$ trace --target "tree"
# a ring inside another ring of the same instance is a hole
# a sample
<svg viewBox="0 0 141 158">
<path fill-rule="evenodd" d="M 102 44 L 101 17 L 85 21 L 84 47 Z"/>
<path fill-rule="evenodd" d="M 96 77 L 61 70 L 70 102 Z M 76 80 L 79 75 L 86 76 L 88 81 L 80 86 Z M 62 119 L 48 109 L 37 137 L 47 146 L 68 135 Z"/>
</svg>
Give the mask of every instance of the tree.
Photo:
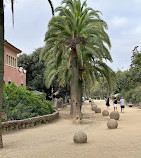
<svg viewBox="0 0 141 158">
<path fill-rule="evenodd" d="M 2 135 L 2 124 L 1 120 L 2 106 L 3 90 L 3 86 L 4 82 L 3 77 L 4 79 L 4 1 L 2 0 L 0 0 L 0 148 L 3 148 Z M 13 4 L 14 6 L 14 0 L 11 0 L 11 7 L 13 19 L 13 25 L 14 23 L 14 9 Z M 54 9 L 51 1 L 49 0 L 48 1 L 50 5 L 52 10 L 52 14 L 54 15 Z"/>
<path fill-rule="evenodd" d="M 104 21 L 100 19 L 99 12 L 94 10 L 91 8 L 87 8 L 86 1 L 81 5 L 81 1 L 79 0 L 63 0 L 61 4 L 65 4 L 65 7 L 58 7 L 55 12 L 59 12 L 59 15 L 52 18 L 49 23 L 49 28 L 46 34 L 45 39 L 46 44 L 45 46 L 43 56 L 44 54 L 45 58 L 49 58 L 49 56 L 56 57 L 56 61 L 57 61 L 61 62 L 66 53 L 69 53 L 68 67 L 71 66 L 71 99 L 73 104 L 74 112 L 74 117 L 80 119 L 81 119 L 80 112 L 80 106 L 79 102 L 80 98 L 79 86 L 79 70 L 83 70 L 79 66 L 79 60 L 83 61 L 83 54 L 81 54 L 85 51 L 79 51 L 82 46 L 86 50 L 87 55 L 92 57 L 95 56 L 102 59 L 112 60 L 109 52 L 105 45 L 106 43 L 108 47 L 112 46 L 110 44 L 109 38 L 104 29 L 107 29 L 107 25 Z"/>
<path fill-rule="evenodd" d="M 23 67 L 26 71 L 27 69 L 26 80 L 26 85 L 29 90 L 37 90 L 43 92 L 47 91 L 46 90 L 45 84 L 44 81 L 44 75 L 45 67 L 44 62 L 39 59 L 39 57 L 41 53 L 42 48 L 39 48 L 34 51 L 33 52 L 33 53 L 29 55 L 25 54 L 20 55 L 18 58 L 18 65 L 19 67 Z"/>
<path fill-rule="evenodd" d="M 3 89 L 4 79 L 3 81 L 4 75 L 4 11 L 3 0 L 1 0 L 0 3 L 0 148 L 4 147 L 3 146 L 2 137 L 2 121 L 1 123 L 2 119 L 1 121 L 2 109 L 2 105 L 3 93 Z"/>
</svg>

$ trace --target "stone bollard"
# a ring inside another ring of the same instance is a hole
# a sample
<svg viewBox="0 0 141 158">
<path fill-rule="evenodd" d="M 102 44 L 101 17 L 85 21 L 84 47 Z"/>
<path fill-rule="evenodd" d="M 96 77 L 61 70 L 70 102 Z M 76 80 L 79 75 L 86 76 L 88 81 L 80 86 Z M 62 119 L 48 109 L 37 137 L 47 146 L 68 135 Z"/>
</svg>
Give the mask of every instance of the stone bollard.
<svg viewBox="0 0 141 158">
<path fill-rule="evenodd" d="M 94 111 L 96 110 L 97 106 L 98 105 L 94 104 L 91 106 L 91 110 Z"/>
<path fill-rule="evenodd" d="M 121 115 L 117 112 L 119 111 L 114 111 L 110 113 L 110 118 L 112 119 L 119 120 L 120 116 Z"/>
<path fill-rule="evenodd" d="M 95 113 L 101 113 L 101 109 L 98 107 L 95 108 Z"/>
<path fill-rule="evenodd" d="M 117 120 L 113 119 L 109 120 L 107 123 L 107 127 L 110 129 L 116 129 L 118 127 L 118 123 Z"/>
<path fill-rule="evenodd" d="M 103 116 L 108 116 L 109 114 L 108 110 L 104 110 L 102 113 Z"/>
<path fill-rule="evenodd" d="M 86 143 L 87 141 L 87 136 L 84 132 L 80 131 L 79 131 L 75 133 L 73 139 L 75 143 Z"/>
</svg>

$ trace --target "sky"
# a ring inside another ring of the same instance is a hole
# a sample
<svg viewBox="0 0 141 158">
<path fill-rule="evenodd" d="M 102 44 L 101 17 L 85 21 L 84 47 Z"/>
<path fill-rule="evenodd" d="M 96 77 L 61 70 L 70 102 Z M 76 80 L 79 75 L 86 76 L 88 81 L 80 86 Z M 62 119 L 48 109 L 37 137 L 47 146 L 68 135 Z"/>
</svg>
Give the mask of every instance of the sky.
<svg viewBox="0 0 141 158">
<path fill-rule="evenodd" d="M 102 12 L 101 18 L 108 24 L 108 28 L 107 32 L 109 36 L 111 43 L 112 47 L 110 51 L 113 61 L 112 63 L 107 63 L 112 69 L 116 71 L 120 69 L 121 70 L 125 70 L 129 69 L 131 62 L 132 51 L 135 46 L 141 46 L 141 0 L 87 0 L 87 6 Z M 21 53 L 31 54 L 35 50 L 40 47 L 44 46 L 44 40 L 45 34 L 47 30 L 48 23 L 52 16 L 51 11 L 48 0 L 15 0 L 14 7 L 14 20 L 15 24 L 13 29 L 12 21 L 11 8 L 10 0 L 5 0 L 5 39 L 16 47 L 23 51 Z M 51 0 L 55 8 L 61 5 L 61 0 Z"/>
</svg>

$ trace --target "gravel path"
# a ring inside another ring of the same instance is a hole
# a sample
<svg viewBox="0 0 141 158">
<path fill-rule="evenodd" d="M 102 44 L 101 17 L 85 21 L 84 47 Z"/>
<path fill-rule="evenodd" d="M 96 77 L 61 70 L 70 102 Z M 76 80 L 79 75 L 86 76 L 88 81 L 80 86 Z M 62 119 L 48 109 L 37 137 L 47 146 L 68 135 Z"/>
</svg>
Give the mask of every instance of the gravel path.
<svg viewBox="0 0 141 158">
<path fill-rule="evenodd" d="M 3 135 L 4 148 L 0 152 L 0 158 L 95 158 L 141 158 L 141 110 L 136 108 L 137 107 L 132 108 L 126 107 L 125 113 L 120 113 L 120 120 L 118 121 L 119 125 L 117 129 L 109 130 L 107 127 L 107 121 L 110 116 L 104 117 L 100 114 L 96 114 L 92 111 L 88 102 L 86 101 L 83 106 L 82 111 L 84 115 L 84 119 L 83 124 L 79 125 L 74 125 L 71 118 L 69 114 L 69 106 L 64 109 L 60 111 L 60 118 L 53 122 L 46 125 L 40 125 L 40 126 L 15 132 Z M 82 130 L 87 134 L 88 138 L 88 143 L 84 144 L 73 144 L 73 137 L 74 133 L 79 130 Z M 105 105 L 105 101 L 94 101 L 102 110 L 106 109 Z M 111 105 L 108 112 L 110 112 L 114 109 Z M 121 107 L 118 107 L 119 112 Z"/>
</svg>

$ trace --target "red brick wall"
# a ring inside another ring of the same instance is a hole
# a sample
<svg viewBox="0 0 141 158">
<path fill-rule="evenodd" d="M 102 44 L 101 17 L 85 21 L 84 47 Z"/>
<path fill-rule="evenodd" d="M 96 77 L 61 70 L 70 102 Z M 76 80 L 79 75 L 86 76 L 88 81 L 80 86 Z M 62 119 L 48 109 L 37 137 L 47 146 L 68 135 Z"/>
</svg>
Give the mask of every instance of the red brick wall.
<svg viewBox="0 0 141 158">
<path fill-rule="evenodd" d="M 26 85 L 26 74 L 22 72 L 20 72 L 18 71 L 17 62 L 17 55 L 18 51 L 17 53 L 16 50 L 11 48 L 6 45 L 4 47 L 4 76 L 5 84 L 7 85 L 9 81 L 16 83 L 17 86 L 21 86 L 22 83 L 25 87 Z M 15 61 L 10 64 L 9 65 L 9 61 L 7 64 L 7 55 L 9 56 L 11 61 L 13 61 Z M 12 57 L 12 60 L 11 59 Z"/>
</svg>

